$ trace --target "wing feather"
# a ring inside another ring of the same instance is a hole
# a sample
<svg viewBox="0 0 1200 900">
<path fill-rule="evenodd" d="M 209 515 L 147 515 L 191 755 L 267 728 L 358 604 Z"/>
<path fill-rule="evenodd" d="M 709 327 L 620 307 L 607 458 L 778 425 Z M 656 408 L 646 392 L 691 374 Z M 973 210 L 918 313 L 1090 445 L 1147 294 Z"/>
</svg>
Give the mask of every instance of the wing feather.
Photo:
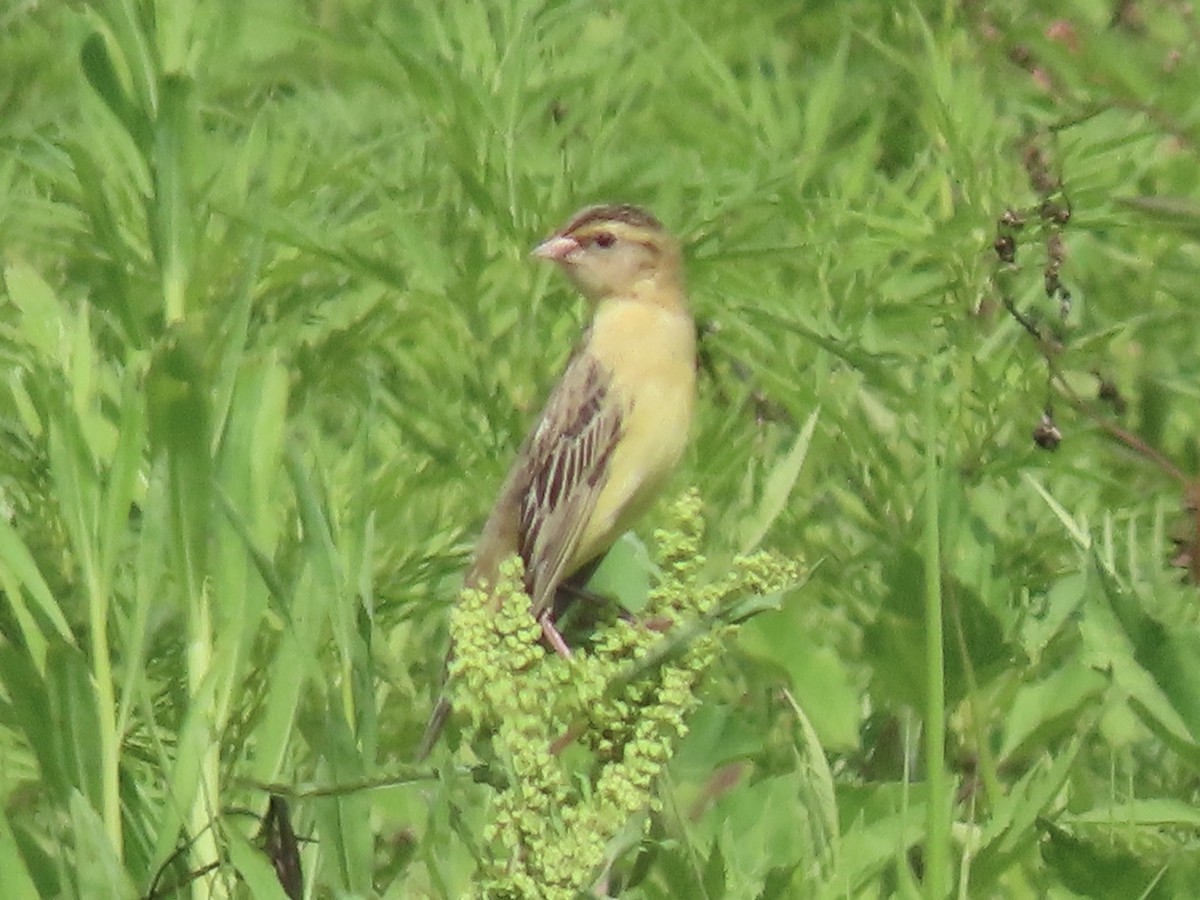
<svg viewBox="0 0 1200 900">
<path fill-rule="evenodd" d="M 518 464 L 527 466 L 528 480 L 521 502 L 518 533 L 518 549 L 526 564 L 526 576 L 535 615 L 548 608 L 561 581 L 586 560 L 573 559 L 606 477 L 608 460 L 621 434 L 622 418 L 620 407 L 608 398 L 609 379 L 601 364 L 584 352 L 572 360 L 553 394 Z"/>
</svg>

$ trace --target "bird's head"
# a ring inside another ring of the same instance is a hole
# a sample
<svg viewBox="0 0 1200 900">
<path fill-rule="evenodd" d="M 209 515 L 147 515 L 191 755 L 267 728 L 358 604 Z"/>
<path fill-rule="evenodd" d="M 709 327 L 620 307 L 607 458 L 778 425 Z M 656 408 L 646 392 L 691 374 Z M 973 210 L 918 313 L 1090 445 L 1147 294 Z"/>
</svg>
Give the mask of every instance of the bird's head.
<svg viewBox="0 0 1200 900">
<path fill-rule="evenodd" d="M 597 302 L 613 296 L 636 295 L 646 288 L 658 287 L 669 281 L 677 282 L 680 276 L 680 247 L 656 218 L 641 208 L 629 205 L 605 205 L 585 208 L 531 252 L 536 257 L 551 260 L 560 265 L 574 285 L 590 300 Z"/>
</svg>

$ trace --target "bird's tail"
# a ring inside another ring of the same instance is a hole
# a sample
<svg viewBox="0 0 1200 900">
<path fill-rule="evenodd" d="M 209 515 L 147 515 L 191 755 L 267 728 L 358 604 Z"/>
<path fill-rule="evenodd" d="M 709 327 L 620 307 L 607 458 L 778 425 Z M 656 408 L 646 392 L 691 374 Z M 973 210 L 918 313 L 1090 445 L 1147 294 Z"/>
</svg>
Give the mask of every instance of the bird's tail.
<svg viewBox="0 0 1200 900">
<path fill-rule="evenodd" d="M 426 759 L 440 736 L 452 709 L 449 695 L 450 665 L 454 652 L 452 643 L 444 658 L 438 680 L 435 704 L 415 753 L 414 762 L 421 763 Z"/>
<path fill-rule="evenodd" d="M 429 756 L 442 731 L 451 711 L 451 705 L 444 680 L 439 695 L 424 731 L 414 757 L 415 763 L 421 763 Z"/>
</svg>

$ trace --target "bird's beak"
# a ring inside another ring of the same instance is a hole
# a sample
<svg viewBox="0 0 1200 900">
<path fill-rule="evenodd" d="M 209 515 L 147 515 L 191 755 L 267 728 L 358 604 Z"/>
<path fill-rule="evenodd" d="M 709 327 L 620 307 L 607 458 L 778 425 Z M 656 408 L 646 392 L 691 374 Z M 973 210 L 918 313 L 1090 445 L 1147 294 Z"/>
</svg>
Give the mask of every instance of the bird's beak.
<svg viewBox="0 0 1200 900">
<path fill-rule="evenodd" d="M 531 252 L 531 256 L 557 262 L 561 262 L 581 245 L 574 238 L 561 235 L 555 235 L 536 246 Z"/>
</svg>

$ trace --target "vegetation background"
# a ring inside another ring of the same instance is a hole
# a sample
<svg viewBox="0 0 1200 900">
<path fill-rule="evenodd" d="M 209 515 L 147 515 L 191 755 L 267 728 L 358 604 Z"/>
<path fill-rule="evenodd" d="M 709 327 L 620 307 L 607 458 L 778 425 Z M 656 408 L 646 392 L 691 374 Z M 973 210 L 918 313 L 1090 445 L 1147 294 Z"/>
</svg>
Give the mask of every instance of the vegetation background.
<svg viewBox="0 0 1200 900">
<path fill-rule="evenodd" d="M 604 199 L 645 203 L 683 237 L 704 355 L 695 446 L 673 490 L 700 489 L 713 571 L 736 552 L 767 546 L 802 561 L 806 582 L 729 638 L 662 784 L 649 838 L 613 849 L 606 889 L 630 897 L 1171 897 L 1200 884 L 1200 617 L 1196 612 L 1200 237 L 1200 30 L 1190 4 L 1163 1 L 581 3 L 576 0 L 246 0 L 242 2 L 6 0 L 0 7 L 0 875 L 6 897 L 283 896 L 261 842 L 270 784 L 288 796 L 290 816 L 264 831 L 277 850 L 294 827 L 307 896 L 460 897 L 471 891 L 483 787 L 411 760 L 431 701 L 462 565 L 505 466 L 579 330 L 584 312 L 559 278 L 525 259 L 529 247 L 581 204 Z"/>
</svg>

